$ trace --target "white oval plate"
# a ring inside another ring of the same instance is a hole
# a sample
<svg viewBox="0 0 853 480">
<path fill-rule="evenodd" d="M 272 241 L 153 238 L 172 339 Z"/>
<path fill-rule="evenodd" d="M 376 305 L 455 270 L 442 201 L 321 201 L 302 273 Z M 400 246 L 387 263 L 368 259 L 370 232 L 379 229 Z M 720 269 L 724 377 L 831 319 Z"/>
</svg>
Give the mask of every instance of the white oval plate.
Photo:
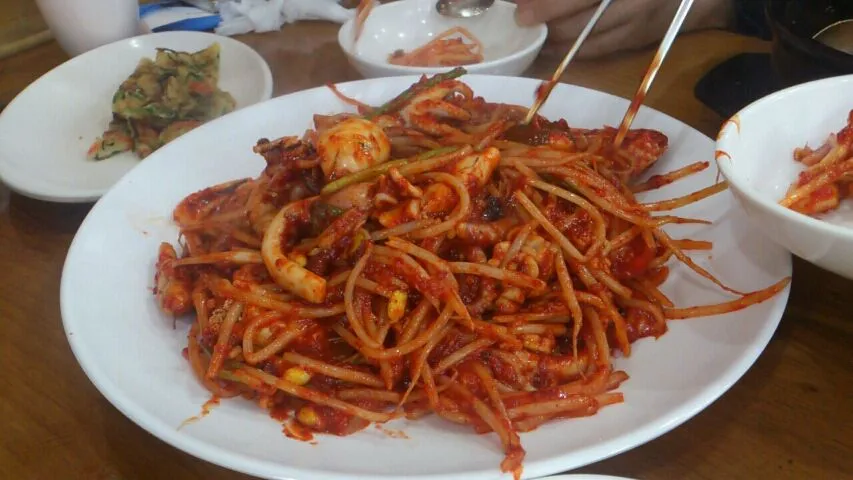
<svg viewBox="0 0 853 480">
<path fill-rule="evenodd" d="M 392 422 L 387 428 L 404 430 L 409 439 L 392 438 L 374 427 L 348 437 L 321 436 L 317 445 L 291 440 L 282 435 L 281 426 L 248 400 L 225 400 L 205 419 L 178 430 L 182 421 L 198 413 L 209 395 L 195 380 L 180 352 L 185 346 L 188 322 L 180 319 L 173 330 L 172 320 L 159 312 L 151 291 L 158 243 L 176 241 L 178 232 L 170 220 L 173 207 L 187 194 L 227 180 L 258 175 L 265 163 L 250 150 L 259 138 L 303 133 L 311 124 L 312 114 L 350 110 L 326 88 L 318 88 L 271 100 L 196 129 L 151 156 L 122 180 L 96 204 L 79 230 L 67 257 L 61 285 L 61 311 L 69 342 L 80 364 L 100 391 L 129 418 L 168 443 L 208 461 L 257 476 L 282 479 L 321 480 L 415 478 L 419 480 L 477 480 L 509 478 L 500 474 L 501 448 L 495 435 L 480 435 L 435 418 Z M 648 339 L 636 343 L 633 356 L 616 361 L 632 378 L 622 385 L 626 403 L 608 407 L 593 417 L 552 423 L 521 437 L 526 450 L 525 479 L 564 472 L 619 453 L 657 437 L 695 415 L 722 394 L 751 366 L 771 337 L 783 313 L 788 297 L 788 289 L 763 304 L 723 316 L 670 323 L 670 332 L 657 341 Z M 695 260 L 734 288 L 752 291 L 769 285 L 792 273 L 790 254 L 764 239 L 752 228 L 727 192 L 678 211 L 679 215 L 713 220 L 714 226 L 682 226 L 671 230 L 674 235 L 715 241 L 713 256 L 696 255 Z M 566 116 L 572 125 L 596 127 L 620 120 L 628 101 L 580 87 L 559 85 L 541 113 L 552 118 Z M 659 129 L 669 136 L 672 148 L 654 169 L 658 173 L 704 159 L 713 160 L 713 142 L 690 127 L 651 109 L 642 109 L 635 125 Z M 488 101 L 530 104 L 539 82 L 531 79 L 470 75 L 462 79 Z M 710 303 L 732 298 L 678 265 L 663 290 L 680 306 Z M 340 84 L 341 91 L 373 105 L 383 103 L 416 81 L 418 77 L 397 77 Z M 678 196 L 714 183 L 713 168 L 646 196 L 650 199 Z"/>
<path fill-rule="evenodd" d="M 201 32 L 180 31 L 157 33 L 139 36 L 100 47 L 73 58 L 47 73 L 27 87 L 0 114 L 0 179 L 19 194 L 43 200 L 59 202 L 84 202 L 97 200 L 124 175 L 141 162 L 133 153 L 126 152 L 102 161 L 92 161 L 87 158 L 87 151 L 94 140 L 103 133 L 111 118 L 111 100 L 117 88 L 134 70 L 142 57 L 153 58 L 159 46 L 181 51 L 197 51 L 217 42 L 221 45 L 220 87 L 234 96 L 238 109 L 269 99 L 272 92 L 272 76 L 268 65 L 259 54 L 245 44 L 227 37 Z"/>
</svg>

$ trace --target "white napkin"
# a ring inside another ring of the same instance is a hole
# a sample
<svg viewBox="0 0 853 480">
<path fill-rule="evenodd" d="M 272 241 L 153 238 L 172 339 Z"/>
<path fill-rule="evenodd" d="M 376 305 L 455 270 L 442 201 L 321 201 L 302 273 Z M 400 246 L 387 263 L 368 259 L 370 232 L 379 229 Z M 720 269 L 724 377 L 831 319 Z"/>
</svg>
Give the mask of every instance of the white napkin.
<svg viewBox="0 0 853 480">
<path fill-rule="evenodd" d="M 229 36 L 246 33 L 251 31 L 262 32 L 278 30 L 284 23 L 291 23 L 301 20 L 325 20 L 342 24 L 354 16 L 356 10 L 343 8 L 336 0 L 228 0 L 219 2 L 219 13 L 222 21 L 216 29 L 216 33 Z"/>
</svg>

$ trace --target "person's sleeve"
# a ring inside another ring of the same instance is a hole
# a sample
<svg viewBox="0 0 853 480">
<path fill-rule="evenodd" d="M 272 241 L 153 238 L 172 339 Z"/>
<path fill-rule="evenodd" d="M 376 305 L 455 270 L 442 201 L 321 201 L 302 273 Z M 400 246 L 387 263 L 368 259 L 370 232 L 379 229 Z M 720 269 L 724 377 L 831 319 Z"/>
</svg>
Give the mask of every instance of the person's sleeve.
<svg viewBox="0 0 853 480">
<path fill-rule="evenodd" d="M 735 30 L 739 33 L 750 36 L 753 36 L 769 40 L 772 35 L 765 16 L 765 0 L 733 0 L 734 4 L 735 18 Z"/>
</svg>

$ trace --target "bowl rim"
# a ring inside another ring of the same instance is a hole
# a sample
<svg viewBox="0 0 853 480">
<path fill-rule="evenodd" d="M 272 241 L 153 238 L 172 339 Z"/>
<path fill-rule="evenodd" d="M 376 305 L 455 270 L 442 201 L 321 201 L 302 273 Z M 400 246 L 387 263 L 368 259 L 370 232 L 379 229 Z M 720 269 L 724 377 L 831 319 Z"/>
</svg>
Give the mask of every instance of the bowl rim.
<svg viewBox="0 0 853 480">
<path fill-rule="evenodd" d="M 347 56 L 364 63 L 374 68 L 389 69 L 402 73 L 413 75 L 422 74 L 434 74 L 446 72 L 450 67 L 419 67 L 395 65 L 387 62 L 381 62 L 372 60 L 360 55 L 355 51 L 353 43 L 348 39 L 344 39 L 344 34 L 351 31 L 355 16 L 342 24 L 338 31 L 338 44 Z M 464 66 L 468 72 L 474 74 L 479 73 L 483 70 L 517 60 L 540 50 L 546 41 L 549 30 L 546 24 L 542 23 L 528 28 L 537 30 L 538 34 L 535 40 L 514 53 L 491 60 Z M 376 10 L 390 8 L 404 8 L 415 0 L 400 0 L 393 2 L 382 4 L 375 7 Z M 512 13 L 518 7 L 515 3 L 504 0 L 496 0 L 493 8 L 509 9 Z"/>
<path fill-rule="evenodd" d="M 776 102 L 779 98 L 792 95 L 801 95 L 826 88 L 831 85 L 842 84 L 853 84 L 853 74 L 848 74 L 807 82 L 780 90 L 755 101 L 745 107 L 724 122 L 716 138 L 715 163 L 726 181 L 749 200 L 783 221 L 796 223 L 819 232 L 848 240 L 853 242 L 853 228 L 832 223 L 804 214 L 794 211 L 764 197 L 759 195 L 736 174 L 733 169 L 734 160 L 728 152 L 729 146 L 741 140 L 739 117 L 761 109 L 768 104 Z M 728 157 L 728 161 L 721 160 Z"/>
<path fill-rule="evenodd" d="M 791 30 L 785 18 L 780 17 L 779 10 L 784 7 L 783 0 L 765 0 L 764 9 L 764 16 L 773 32 L 780 42 L 791 47 L 800 53 L 819 62 L 829 62 L 833 71 L 853 63 L 853 56 L 832 48 L 812 38 L 797 35 Z"/>
</svg>

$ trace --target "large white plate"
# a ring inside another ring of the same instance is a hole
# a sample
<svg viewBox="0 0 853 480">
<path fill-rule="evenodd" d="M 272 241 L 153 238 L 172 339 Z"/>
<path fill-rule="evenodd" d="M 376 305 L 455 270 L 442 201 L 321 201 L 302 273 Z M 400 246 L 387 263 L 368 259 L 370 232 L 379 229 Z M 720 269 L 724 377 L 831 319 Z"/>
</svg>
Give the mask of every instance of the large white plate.
<svg viewBox="0 0 853 480">
<path fill-rule="evenodd" d="M 21 92 L 0 114 L 0 179 L 18 193 L 43 200 L 61 202 L 83 202 L 96 200 L 140 161 L 133 153 L 126 152 L 102 161 L 87 160 L 87 150 L 94 140 L 103 133 L 111 118 L 111 100 L 117 88 L 134 70 L 141 58 L 154 56 L 159 46 L 181 51 L 197 51 L 219 41 L 221 48 L 220 87 L 234 96 L 238 109 L 270 98 L 272 91 L 272 76 L 268 65 L 259 54 L 246 45 L 233 39 L 208 33 L 179 31 L 158 33 L 139 36 L 100 47 L 70 60 L 48 72 Z"/>
<path fill-rule="evenodd" d="M 285 438 L 280 426 L 254 404 L 243 400 L 225 401 L 206 418 L 179 430 L 178 426 L 188 417 L 197 414 L 209 395 L 195 381 L 181 353 L 189 323 L 179 320 L 175 331 L 171 320 L 159 312 L 151 292 L 154 262 L 159 241 L 175 241 L 178 233 L 169 220 L 173 207 L 188 193 L 226 180 L 257 175 L 265 163 L 250 150 L 258 138 L 302 133 L 311 123 L 312 114 L 340 112 L 348 108 L 329 91 L 321 87 L 280 98 L 235 113 L 200 128 L 158 151 L 122 180 L 97 203 L 81 227 L 68 254 L 61 285 L 61 310 L 68 338 L 76 357 L 97 388 L 128 417 L 166 442 L 210 462 L 258 476 L 314 480 L 414 478 L 421 480 L 498 479 L 502 451 L 494 435 L 479 435 L 434 418 L 414 422 L 396 421 L 387 427 L 404 430 L 409 439 L 395 439 L 373 428 L 345 438 L 322 436 L 317 446 Z M 769 341 L 782 315 L 789 290 L 762 304 L 729 315 L 670 323 L 671 331 L 658 340 L 647 339 L 637 343 L 632 357 L 616 362 L 632 376 L 623 386 L 626 403 L 608 407 L 593 417 L 552 423 L 521 437 L 527 452 L 525 478 L 555 474 L 611 456 L 655 438 L 690 418 L 720 396 L 749 368 Z M 713 255 L 695 255 L 696 261 L 736 289 L 753 290 L 767 286 L 791 273 L 790 254 L 762 238 L 724 193 L 678 212 L 682 215 L 714 220 L 714 226 L 673 228 L 674 235 L 712 240 L 715 244 Z M 542 112 L 551 117 L 565 116 L 574 125 L 596 126 L 619 121 L 628 103 L 624 100 L 580 87 L 559 85 Z M 643 108 L 635 125 L 659 129 L 669 135 L 672 147 L 654 170 L 667 171 L 691 162 L 713 159 L 713 141 L 666 115 Z M 522 78 L 466 76 L 476 93 L 492 101 L 529 104 L 539 82 Z M 663 289 L 681 306 L 715 302 L 730 298 L 678 265 Z M 415 76 L 354 82 L 340 86 L 342 91 L 368 103 L 379 104 L 411 85 Z M 654 198 L 677 196 L 713 183 L 714 168 L 648 196 Z"/>
</svg>

